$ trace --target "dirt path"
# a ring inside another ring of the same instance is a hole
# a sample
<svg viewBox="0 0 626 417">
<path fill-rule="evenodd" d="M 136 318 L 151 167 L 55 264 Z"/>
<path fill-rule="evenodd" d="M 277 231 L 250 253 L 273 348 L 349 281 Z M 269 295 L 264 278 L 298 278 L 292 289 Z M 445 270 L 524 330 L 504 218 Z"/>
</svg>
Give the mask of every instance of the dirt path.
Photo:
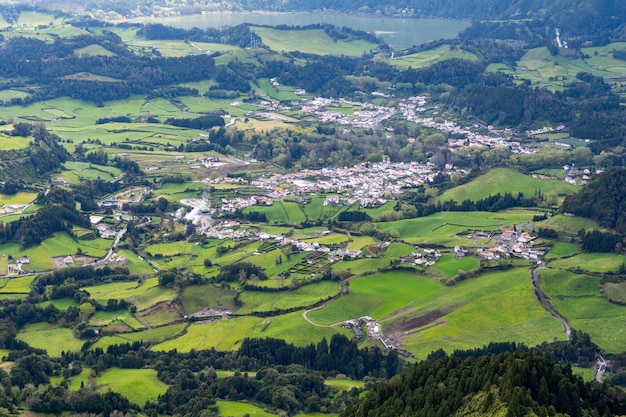
<svg viewBox="0 0 626 417">
<path fill-rule="evenodd" d="M 538 266 L 532 269 L 532 277 L 533 283 L 537 297 L 544 308 L 551 314 L 561 322 L 564 328 L 565 333 L 569 338 L 571 333 L 571 329 L 569 325 L 565 319 L 546 301 L 545 296 L 541 290 L 539 280 L 539 270 L 545 268 L 545 263 L 541 262 Z"/>
</svg>

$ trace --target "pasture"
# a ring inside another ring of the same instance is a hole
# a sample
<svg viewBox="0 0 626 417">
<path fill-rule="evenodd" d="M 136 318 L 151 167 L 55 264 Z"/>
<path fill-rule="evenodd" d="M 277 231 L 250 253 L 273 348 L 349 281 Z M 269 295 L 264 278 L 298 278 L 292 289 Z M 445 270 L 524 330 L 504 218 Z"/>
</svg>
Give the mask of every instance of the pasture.
<svg viewBox="0 0 626 417">
<path fill-rule="evenodd" d="M 146 343 L 153 344 L 162 342 L 166 340 L 171 339 L 181 334 L 186 328 L 187 324 L 184 323 L 180 324 L 176 324 L 143 331 L 124 333 L 120 333 L 113 335 L 102 336 L 92 347 L 93 349 L 97 348 L 101 348 L 106 351 L 108 346 L 135 342 L 140 341 Z"/>
<path fill-rule="evenodd" d="M 443 61 L 451 59 L 462 59 L 472 61 L 478 61 L 479 59 L 476 55 L 468 51 L 456 47 L 454 48 L 447 44 L 443 44 L 435 48 L 419 52 L 413 54 L 396 57 L 388 61 L 391 65 L 406 69 L 407 67 L 418 68 L 424 68 Z"/>
<path fill-rule="evenodd" d="M 272 28 L 252 26 L 250 29 L 262 39 L 263 43 L 269 46 L 272 50 L 280 52 L 282 51 L 291 52 L 296 51 L 320 55 L 333 55 L 360 56 L 378 48 L 377 44 L 361 40 L 342 41 L 344 40 L 335 41 L 321 29 L 301 30 L 280 30 Z"/>
<path fill-rule="evenodd" d="M 408 304 L 397 314 L 382 321 L 386 332 L 400 339 L 404 348 L 414 353 L 420 358 L 426 357 L 431 351 L 441 348 L 448 352 L 458 349 L 469 349 L 483 346 L 490 342 L 517 341 L 533 346 L 542 342 L 566 339 L 560 323 L 544 310 L 535 296 L 527 268 L 517 268 L 508 271 L 483 274 L 476 278 L 463 281 L 451 287 L 440 287 L 439 291 Z"/>
<path fill-rule="evenodd" d="M 495 231 L 505 225 L 513 225 L 532 220 L 532 211 L 520 210 L 509 210 L 496 213 L 488 212 L 440 212 L 424 217 L 379 223 L 374 224 L 379 230 L 401 239 L 408 243 L 421 245 L 436 244 L 451 247 L 458 245 L 466 247 L 475 245 L 462 234 L 472 231 Z"/>
<path fill-rule="evenodd" d="M 174 290 L 158 286 L 158 280 L 156 277 L 147 279 L 141 283 L 133 282 L 117 282 L 88 287 L 83 289 L 91 294 L 91 298 L 101 303 L 106 304 L 109 299 L 123 299 L 136 305 L 139 311 L 149 308 L 160 302 L 173 300 L 175 295 Z"/>
<path fill-rule="evenodd" d="M 274 317 L 265 318 L 253 317 L 235 317 L 224 320 L 218 320 L 202 323 L 193 323 L 187 329 L 186 333 L 177 338 L 160 343 L 151 348 L 158 351 L 168 351 L 176 348 L 179 352 L 189 352 L 192 348 L 197 350 L 215 348 L 219 350 L 237 350 L 242 340 L 247 337 L 271 337 L 282 338 L 288 342 L 301 346 L 311 343 L 315 343 L 325 337 L 329 340 L 336 333 L 351 335 L 346 329 L 331 327 L 318 327 L 312 326 L 305 321 L 300 310 L 296 312 Z"/>
<path fill-rule="evenodd" d="M 245 291 L 241 294 L 240 299 L 243 303 L 243 307 L 236 312 L 239 314 L 246 314 L 251 312 L 270 311 L 281 309 L 286 309 L 309 306 L 319 301 L 338 294 L 340 289 L 338 282 L 324 281 L 313 284 L 306 285 L 296 289 L 274 293 L 268 292 Z"/>
<path fill-rule="evenodd" d="M 552 56 L 546 47 L 541 47 L 530 50 L 518 61 L 514 69 L 510 68 L 503 64 L 489 66 L 488 71 L 499 71 L 513 75 L 517 78 L 530 80 L 533 86 L 546 87 L 553 90 L 561 90 L 574 79 L 579 72 L 587 72 L 606 79 L 609 83 L 612 79 L 620 79 L 626 75 L 626 65 L 623 61 L 616 59 L 612 56 L 612 50 L 626 50 L 626 42 L 617 42 L 600 47 L 582 48 L 582 53 L 586 56 L 584 60 L 578 57 Z"/>
<path fill-rule="evenodd" d="M 626 320 L 625 316 L 626 310 L 625 306 L 613 304 L 604 298 L 598 295 L 592 296 L 580 297 L 561 296 L 551 298 L 551 302 L 560 314 L 564 316 L 573 328 L 580 330 L 589 334 L 594 342 L 600 346 L 606 353 L 619 353 L 624 351 L 624 345 L 626 324 Z M 552 295 L 546 292 L 548 296 Z"/>
<path fill-rule="evenodd" d="M 35 279 L 35 275 L 28 276 L 11 278 L 0 278 L 0 298 L 7 296 L 12 296 L 17 295 L 21 297 L 24 297 L 28 295 L 30 291 L 30 286 L 34 279 Z"/>
<path fill-rule="evenodd" d="M 267 412 L 262 408 L 246 402 L 233 401 L 217 400 L 216 403 L 218 410 L 219 416 L 238 417 L 250 416 L 261 417 L 276 417 L 277 414 Z"/>
<path fill-rule="evenodd" d="M 464 257 L 457 259 L 455 259 L 453 254 L 444 254 L 435 264 L 428 269 L 428 274 L 437 277 L 442 275 L 447 280 L 452 278 L 461 272 L 467 272 L 477 270 L 480 264 L 479 259 L 469 256 Z"/>
<path fill-rule="evenodd" d="M 128 369 L 113 368 L 105 370 L 97 379 L 96 383 L 97 387 L 97 391 L 104 392 L 109 390 L 122 394 L 131 402 L 143 407 L 147 401 L 155 399 L 166 392 L 168 386 L 157 378 L 157 372 L 152 369 Z"/>
<path fill-rule="evenodd" d="M 441 288 L 440 284 L 421 276 L 405 272 L 389 272 L 365 276 L 350 281 L 350 293 L 330 302 L 322 309 L 310 312 L 307 316 L 317 324 L 331 324 L 368 315 L 375 318 L 381 318 L 401 308 L 422 298 L 427 297 L 435 293 Z"/>
<path fill-rule="evenodd" d="M 565 259 L 559 259 L 548 262 L 551 268 L 558 268 L 600 273 L 609 272 L 616 272 L 621 268 L 624 263 L 624 257 L 613 253 L 581 253 Z"/>
<path fill-rule="evenodd" d="M 435 199 L 440 202 L 451 200 L 459 202 L 467 199 L 475 201 L 495 195 L 498 193 L 522 193 L 527 197 L 532 197 L 536 192 L 540 192 L 545 195 L 551 192 L 556 192 L 559 194 L 570 194 L 578 191 L 578 187 L 558 180 L 533 178 L 511 169 L 505 168 L 495 168 L 473 180 L 466 184 L 447 190 Z"/>
<path fill-rule="evenodd" d="M 560 242 L 555 242 L 551 249 L 545 254 L 545 259 L 549 259 L 564 258 L 571 257 L 579 252 L 578 246 L 572 243 Z"/>
<path fill-rule="evenodd" d="M 24 326 L 18 333 L 17 338 L 27 343 L 33 347 L 46 350 L 49 356 L 54 357 L 60 357 L 62 352 L 79 352 L 85 342 L 75 338 L 71 329 L 60 327 L 47 323 L 36 323 Z"/>
</svg>

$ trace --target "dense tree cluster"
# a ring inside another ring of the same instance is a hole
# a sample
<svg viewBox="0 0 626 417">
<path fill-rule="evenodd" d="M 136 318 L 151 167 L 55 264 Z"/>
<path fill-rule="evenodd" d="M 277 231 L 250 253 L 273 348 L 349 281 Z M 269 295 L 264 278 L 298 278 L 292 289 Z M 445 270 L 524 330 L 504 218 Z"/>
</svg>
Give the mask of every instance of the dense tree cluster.
<svg viewBox="0 0 626 417">
<path fill-rule="evenodd" d="M 593 178 L 591 182 L 583 187 L 578 193 L 568 196 L 564 201 L 561 208 L 561 212 L 575 214 L 584 217 L 590 218 L 596 221 L 602 226 L 615 229 L 620 233 L 626 233 L 626 168 L 611 168 Z"/>
<path fill-rule="evenodd" d="M 340 414 L 344 416 L 397 416 L 401 415 L 422 416 L 479 415 L 500 415 L 523 416 L 532 414 L 539 415 L 560 415 L 581 416 L 620 415 L 626 411 L 626 403 L 623 393 L 610 390 L 605 386 L 593 387 L 574 374 L 569 366 L 562 366 L 541 355 L 532 352 L 518 351 L 514 353 L 506 353 L 461 359 L 455 356 L 446 357 L 417 364 L 386 383 L 376 386 L 361 400 L 353 404 Z"/>
</svg>

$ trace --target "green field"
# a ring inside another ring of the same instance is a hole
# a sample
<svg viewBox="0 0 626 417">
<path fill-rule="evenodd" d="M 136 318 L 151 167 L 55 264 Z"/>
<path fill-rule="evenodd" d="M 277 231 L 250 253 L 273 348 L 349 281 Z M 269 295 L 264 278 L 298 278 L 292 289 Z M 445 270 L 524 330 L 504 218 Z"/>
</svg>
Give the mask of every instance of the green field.
<svg viewBox="0 0 626 417">
<path fill-rule="evenodd" d="M 389 61 L 392 65 L 403 68 L 421 68 L 428 67 L 439 62 L 451 59 L 463 59 L 473 61 L 478 61 L 479 59 L 476 55 L 463 49 L 453 48 L 449 45 L 444 44 L 435 48 L 408 55 L 397 57 Z"/>
<path fill-rule="evenodd" d="M 368 315 L 375 318 L 381 318 L 406 305 L 436 292 L 441 287 L 438 283 L 418 275 L 404 272 L 388 272 L 361 277 L 350 282 L 350 294 L 330 302 L 323 309 L 310 312 L 307 316 L 315 322 L 321 324 L 331 324 Z"/>
<path fill-rule="evenodd" d="M 28 147 L 32 139 L 15 136 L 10 136 L 0 133 L 0 150 L 4 151 L 9 150 L 13 150 L 22 149 Z M 9 100 L 13 97 L 8 97 L 6 93 L 0 96 L 0 100 L 3 100 L 3 97 Z M 10 95 L 15 96 L 15 93 Z"/>
<path fill-rule="evenodd" d="M 280 52 L 283 51 L 289 52 L 296 51 L 320 55 L 333 55 L 360 56 L 378 48 L 376 44 L 361 40 L 343 41 L 335 41 L 321 29 L 303 30 L 280 30 L 271 28 L 254 26 L 250 29 L 261 38 L 264 44 L 268 45 L 272 50 Z"/>
<path fill-rule="evenodd" d="M 623 256 L 611 253 L 583 253 L 564 259 L 560 259 L 552 261 L 548 264 L 552 268 L 558 268 L 579 270 L 589 272 L 596 272 L 600 273 L 605 272 L 616 272 L 621 268 L 624 263 L 624 258 Z"/>
<path fill-rule="evenodd" d="M 565 258 L 573 256 L 579 252 L 578 246 L 572 243 L 556 242 L 552 247 L 545 255 L 545 259 Z"/>
<path fill-rule="evenodd" d="M 251 416 L 260 417 L 276 417 L 277 414 L 267 412 L 262 408 L 246 402 L 239 402 L 231 401 L 217 400 L 216 403 L 218 410 L 220 416 L 237 417 Z"/>
<path fill-rule="evenodd" d="M 153 350 L 164 351 L 176 349 L 180 352 L 188 352 L 192 349 L 199 349 L 236 350 L 245 337 L 271 337 L 280 338 L 300 346 L 315 343 L 325 337 L 329 340 L 334 333 L 351 334 L 344 328 L 334 328 L 315 327 L 308 324 L 304 319 L 300 310 L 296 312 L 270 318 L 242 317 L 219 320 L 201 324 L 195 323 L 189 326 L 185 334 L 175 339 L 164 342 L 154 346 Z"/>
<path fill-rule="evenodd" d="M 477 258 L 468 256 L 457 259 L 454 259 L 454 254 L 445 254 L 428 270 L 429 274 L 438 275 L 437 272 L 444 275 L 445 279 L 453 278 L 453 277 L 461 272 L 467 272 L 477 270 L 479 266 L 479 261 Z"/>
<path fill-rule="evenodd" d="M 535 86 L 547 87 L 553 90 L 561 90 L 575 79 L 576 75 L 580 72 L 587 72 L 608 79 L 620 79 L 626 75 L 626 65 L 623 61 L 616 59 L 612 56 L 613 50 L 626 50 L 626 42 L 616 42 L 601 47 L 581 48 L 585 58 L 575 57 L 553 56 L 545 46 L 529 50 L 517 63 L 513 69 L 503 64 L 491 64 L 487 71 L 499 71 L 513 75 L 518 79 L 529 80 Z"/>
<path fill-rule="evenodd" d="M 28 204 L 33 202 L 37 198 L 37 193 L 27 192 L 19 192 L 12 195 L 0 194 L 0 205 Z"/>
<path fill-rule="evenodd" d="M 541 270 L 541 284 L 544 291 L 552 297 L 581 297 L 586 296 L 601 297 L 600 288 L 600 278 L 595 276 L 574 273 L 567 271 L 552 269 Z"/>
<path fill-rule="evenodd" d="M 30 286 L 34 279 L 35 279 L 35 275 L 26 276 L 17 278 L 0 278 L 0 297 L 11 294 L 11 295 L 20 294 L 24 296 L 28 295 L 30 291 Z"/>
<path fill-rule="evenodd" d="M 408 307 L 401 318 L 390 320 L 389 324 L 384 325 L 388 334 L 394 334 L 399 337 L 407 349 L 422 358 L 435 349 L 441 348 L 448 352 L 457 349 L 466 349 L 483 346 L 490 342 L 507 341 L 517 341 L 533 346 L 542 342 L 565 339 L 561 324 L 544 310 L 536 298 L 527 268 L 519 268 L 502 272 L 483 274 L 477 278 L 463 281 L 451 287 L 443 287 L 436 293 Z"/>
<path fill-rule="evenodd" d="M 578 187 L 561 181 L 540 179 L 530 177 L 511 169 L 505 168 L 495 168 L 466 184 L 447 190 L 435 199 L 441 202 L 451 200 L 459 202 L 467 199 L 475 201 L 501 193 L 522 193 L 527 197 L 531 197 L 538 191 L 545 195 L 551 192 L 555 192 L 561 195 L 575 193 L 578 189 Z"/>
<path fill-rule="evenodd" d="M 45 349 L 50 357 L 60 357 L 62 352 L 79 352 L 84 342 L 75 338 L 71 329 L 59 327 L 55 325 L 47 323 L 37 323 L 24 326 L 17 335 L 18 339 L 23 341 L 36 348 Z"/>
<path fill-rule="evenodd" d="M 147 279 L 143 283 L 131 282 L 117 282 L 95 286 L 85 287 L 84 290 L 90 293 L 91 298 L 105 305 L 109 299 L 123 299 L 136 305 L 138 310 L 144 310 L 162 301 L 169 301 L 173 299 L 175 294 L 172 289 L 164 288 L 158 286 L 158 280 L 156 277 Z"/>
<path fill-rule="evenodd" d="M 377 228 L 381 231 L 403 239 L 406 243 L 417 244 L 438 244 L 450 247 L 457 245 L 464 246 L 473 246 L 471 241 L 461 235 L 470 231 L 494 231 L 505 225 L 512 225 L 530 221 L 533 215 L 532 211 L 518 210 L 509 210 L 497 213 L 485 212 L 440 212 L 429 216 L 390 222 L 376 223 Z"/>
<path fill-rule="evenodd" d="M 152 344 L 159 343 L 175 337 L 183 332 L 187 325 L 183 323 L 169 326 L 165 326 L 154 329 L 135 332 L 122 333 L 112 336 L 105 336 L 99 339 L 91 348 L 101 348 L 106 351 L 107 347 L 113 345 L 129 343 L 139 341 Z"/>
<path fill-rule="evenodd" d="M 112 368 L 103 372 L 101 376 L 97 378 L 97 383 L 98 391 L 105 392 L 110 389 L 111 391 L 123 394 L 130 402 L 137 404 L 143 407 L 148 400 L 155 399 L 166 392 L 168 386 L 157 378 L 157 372 L 152 369 L 126 369 Z"/>
<path fill-rule="evenodd" d="M 337 282 L 323 281 L 292 290 L 275 293 L 266 292 L 246 291 L 240 296 L 243 306 L 238 312 L 238 314 L 245 314 L 250 312 L 267 311 L 271 311 L 279 309 L 286 309 L 303 306 L 309 306 L 321 300 L 335 295 L 339 293 L 339 285 Z"/>
</svg>

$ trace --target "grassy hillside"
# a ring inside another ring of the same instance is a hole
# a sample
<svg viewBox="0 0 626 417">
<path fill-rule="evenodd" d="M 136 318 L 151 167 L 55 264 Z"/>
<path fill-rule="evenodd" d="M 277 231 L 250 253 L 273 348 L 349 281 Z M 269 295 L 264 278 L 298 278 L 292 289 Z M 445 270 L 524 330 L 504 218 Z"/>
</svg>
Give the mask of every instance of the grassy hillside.
<svg viewBox="0 0 626 417">
<path fill-rule="evenodd" d="M 497 168 L 490 171 L 468 183 L 447 191 L 437 197 L 437 201 L 446 201 L 450 200 L 461 201 L 468 199 L 475 201 L 500 193 L 522 193 L 526 196 L 532 196 L 538 191 L 544 194 L 555 192 L 561 195 L 571 194 L 579 190 L 576 186 L 557 180 L 548 180 L 533 178 L 511 169 L 505 168 Z"/>
</svg>

